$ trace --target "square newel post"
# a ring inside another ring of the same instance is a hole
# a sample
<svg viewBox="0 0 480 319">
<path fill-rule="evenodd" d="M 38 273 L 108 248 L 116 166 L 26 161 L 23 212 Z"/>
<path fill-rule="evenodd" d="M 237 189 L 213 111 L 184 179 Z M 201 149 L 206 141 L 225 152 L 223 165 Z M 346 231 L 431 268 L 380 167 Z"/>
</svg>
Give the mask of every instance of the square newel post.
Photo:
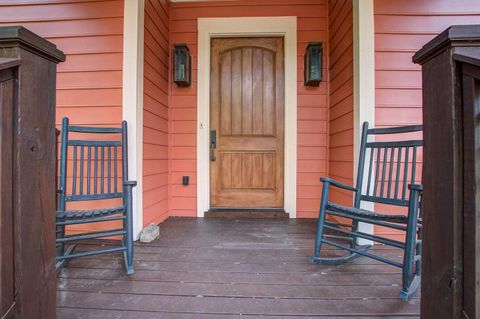
<svg viewBox="0 0 480 319">
<path fill-rule="evenodd" d="M 65 60 L 64 54 L 53 44 L 24 28 L 18 26 L 0 27 L 0 144 L 1 148 L 0 161 L 0 220 L 1 286 L 0 297 L 2 318 L 49 319 L 55 318 L 56 295 L 55 248 L 55 201 L 56 187 L 55 150 L 56 64 Z"/>
<path fill-rule="evenodd" d="M 480 133 L 478 120 L 480 113 L 480 25 L 466 25 L 464 26 L 452 26 L 433 39 L 414 55 L 413 61 L 422 65 L 423 95 L 424 153 L 423 177 L 424 187 L 423 209 L 424 207 L 421 308 L 422 318 L 476 318 L 480 317 L 479 282 L 479 220 L 480 198 L 475 193 L 479 191 L 475 181 L 480 180 L 480 157 L 474 151 L 480 147 Z"/>
</svg>

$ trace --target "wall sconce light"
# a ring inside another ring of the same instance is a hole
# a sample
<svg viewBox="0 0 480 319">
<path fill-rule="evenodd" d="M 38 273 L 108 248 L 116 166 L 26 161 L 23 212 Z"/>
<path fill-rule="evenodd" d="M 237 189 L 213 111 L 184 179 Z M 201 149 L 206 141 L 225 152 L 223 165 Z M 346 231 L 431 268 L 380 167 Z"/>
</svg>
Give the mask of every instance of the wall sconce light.
<svg viewBox="0 0 480 319">
<path fill-rule="evenodd" d="M 322 42 L 310 42 L 306 48 L 306 52 L 304 56 L 304 85 L 307 86 L 318 87 L 322 79 L 322 57 L 323 53 Z"/>
<path fill-rule="evenodd" d="M 174 44 L 173 55 L 173 81 L 180 87 L 189 87 L 191 84 L 191 56 L 187 45 L 183 43 Z"/>
</svg>

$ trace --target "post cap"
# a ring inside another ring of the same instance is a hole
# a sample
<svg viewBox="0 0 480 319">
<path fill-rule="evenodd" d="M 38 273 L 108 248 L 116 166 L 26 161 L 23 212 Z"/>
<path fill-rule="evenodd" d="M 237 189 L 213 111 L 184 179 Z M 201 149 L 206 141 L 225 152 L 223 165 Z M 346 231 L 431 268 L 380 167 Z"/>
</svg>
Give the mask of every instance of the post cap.
<svg viewBox="0 0 480 319">
<path fill-rule="evenodd" d="M 65 54 L 56 47 L 56 45 L 43 38 L 22 26 L 6 26 L 4 27 L 0 27 L 0 48 L 6 48 L 17 47 L 17 46 L 57 63 L 65 61 Z"/>
<path fill-rule="evenodd" d="M 448 28 L 423 46 L 420 50 L 415 53 L 412 59 L 413 62 L 419 64 L 423 64 L 449 47 L 462 46 L 471 46 L 480 44 L 480 25 L 453 25 Z"/>
</svg>

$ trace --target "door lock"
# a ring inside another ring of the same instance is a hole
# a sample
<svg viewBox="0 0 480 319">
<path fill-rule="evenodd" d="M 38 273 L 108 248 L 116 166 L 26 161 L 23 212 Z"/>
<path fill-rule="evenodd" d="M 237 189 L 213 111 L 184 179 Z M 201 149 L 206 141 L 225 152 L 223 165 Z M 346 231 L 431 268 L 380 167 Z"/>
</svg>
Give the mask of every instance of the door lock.
<svg viewBox="0 0 480 319">
<path fill-rule="evenodd" d="M 212 129 L 210 133 L 210 141 L 211 157 L 211 161 L 216 161 L 215 148 L 216 150 L 217 144 L 217 138 L 216 129 Z"/>
</svg>

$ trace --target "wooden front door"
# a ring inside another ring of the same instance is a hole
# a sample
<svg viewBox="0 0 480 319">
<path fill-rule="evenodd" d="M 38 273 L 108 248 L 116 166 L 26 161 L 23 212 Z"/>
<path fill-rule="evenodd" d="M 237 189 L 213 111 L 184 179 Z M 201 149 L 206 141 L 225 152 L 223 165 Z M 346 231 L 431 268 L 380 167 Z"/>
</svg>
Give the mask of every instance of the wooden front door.
<svg viewBox="0 0 480 319">
<path fill-rule="evenodd" d="M 211 188 L 211 207 L 260 208 L 282 208 L 284 200 L 284 59 L 283 38 L 218 38 L 211 41 L 211 89 L 210 102 L 211 156 L 210 160 Z"/>
</svg>

